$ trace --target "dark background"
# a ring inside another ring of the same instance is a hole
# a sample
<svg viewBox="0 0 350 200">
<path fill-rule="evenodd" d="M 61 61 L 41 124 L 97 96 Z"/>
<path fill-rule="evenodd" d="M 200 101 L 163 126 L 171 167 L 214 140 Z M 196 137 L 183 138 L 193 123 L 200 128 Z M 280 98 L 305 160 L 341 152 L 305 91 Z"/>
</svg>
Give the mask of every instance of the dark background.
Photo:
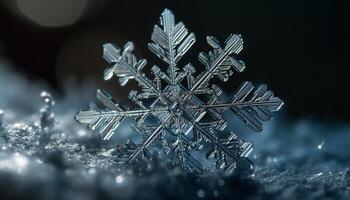
<svg viewBox="0 0 350 200">
<path fill-rule="evenodd" d="M 146 49 L 153 27 L 164 8 L 168 8 L 173 11 L 178 21 L 183 21 L 189 30 L 196 34 L 197 42 L 184 59 L 197 64 L 196 54 L 207 49 L 205 35 L 214 35 L 222 41 L 231 33 L 241 33 L 245 42 L 244 49 L 241 56 L 247 65 L 247 70 L 228 84 L 227 90 L 234 90 L 242 80 L 251 80 L 257 83 L 267 83 L 274 92 L 286 102 L 285 112 L 291 117 L 298 118 L 304 116 L 327 120 L 350 120 L 349 109 L 349 47 L 349 1 L 290 0 L 284 1 L 211 0 L 145 1 L 124 0 L 78 1 L 87 3 L 81 16 L 73 23 L 61 25 L 50 24 L 50 19 L 58 21 L 63 17 L 76 12 L 67 0 L 41 4 L 45 0 L 3 0 L 0 4 L 0 42 L 2 54 L 20 71 L 33 80 L 45 80 L 58 90 L 62 90 L 62 84 L 67 78 L 81 80 L 90 76 L 102 81 L 102 72 L 106 64 L 102 58 L 102 43 L 113 42 L 122 46 L 128 39 L 135 42 L 137 56 L 148 58 L 149 63 L 155 63 L 155 57 Z M 28 10 L 41 18 L 48 23 L 43 25 L 28 17 Z M 20 10 L 20 5 L 26 1 L 27 11 Z"/>
</svg>

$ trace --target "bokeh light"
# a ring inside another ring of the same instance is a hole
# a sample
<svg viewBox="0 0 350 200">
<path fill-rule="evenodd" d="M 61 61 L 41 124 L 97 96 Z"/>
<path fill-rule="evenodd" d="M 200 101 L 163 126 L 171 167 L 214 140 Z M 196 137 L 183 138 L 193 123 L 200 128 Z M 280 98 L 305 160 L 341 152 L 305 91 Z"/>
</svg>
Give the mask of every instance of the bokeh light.
<svg viewBox="0 0 350 200">
<path fill-rule="evenodd" d="M 28 161 L 27 157 L 24 156 L 18 153 L 14 153 L 11 157 L 10 155 L 7 159 L 1 159 L 0 162 L 0 169 L 2 170 L 6 170 L 15 172 L 20 173 L 27 168 Z"/>
<path fill-rule="evenodd" d="M 89 0 L 58 0 L 60 1 L 54 0 L 16 0 L 16 5 L 18 9 L 22 14 L 33 22 L 41 26 L 48 27 L 57 27 L 70 25 L 76 23 L 84 13 L 87 6 Z"/>
<path fill-rule="evenodd" d="M 118 175 L 118 177 L 117 175 L 115 179 L 116 183 L 120 184 L 123 183 L 124 179 L 124 177 L 120 175 Z"/>
</svg>

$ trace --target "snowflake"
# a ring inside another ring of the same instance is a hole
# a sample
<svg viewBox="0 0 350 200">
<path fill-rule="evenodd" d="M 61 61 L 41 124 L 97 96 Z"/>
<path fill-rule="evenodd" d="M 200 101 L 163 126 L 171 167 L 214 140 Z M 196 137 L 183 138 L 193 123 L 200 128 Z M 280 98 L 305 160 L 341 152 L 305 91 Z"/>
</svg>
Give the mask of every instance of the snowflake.
<svg viewBox="0 0 350 200">
<path fill-rule="evenodd" d="M 144 59 L 137 59 L 133 52 L 134 46 L 132 42 L 127 42 L 122 49 L 111 43 L 103 44 L 103 55 L 105 60 L 112 65 L 104 71 L 104 80 L 110 79 L 115 75 L 123 87 L 131 80 L 136 80 L 141 88 L 139 92 L 133 90 L 129 94 L 129 99 L 134 103 L 136 107 L 126 109 L 114 102 L 109 94 L 101 90 L 97 90 L 97 103 L 90 103 L 89 110 L 79 112 L 75 117 L 78 122 L 88 124 L 88 128 L 97 131 L 103 140 L 109 140 L 123 120 L 127 118 L 133 118 L 132 128 L 142 142 L 137 143 L 132 135 L 125 145 L 119 145 L 116 151 L 116 159 L 119 166 L 124 167 L 131 163 L 145 163 L 155 152 L 169 164 L 173 166 L 179 166 L 186 172 L 191 172 L 203 174 L 216 170 L 220 170 L 230 173 L 237 169 L 250 170 L 254 167 L 247 157 L 253 148 L 252 142 L 246 142 L 238 138 L 237 134 L 225 131 L 227 123 L 221 114 L 226 111 L 230 111 L 254 131 L 262 131 L 262 122 L 272 119 L 271 112 L 279 110 L 283 104 L 282 100 L 276 96 L 263 85 L 255 89 L 251 82 L 244 82 L 237 90 L 229 101 L 224 101 L 223 91 L 216 85 L 209 81 L 216 77 L 225 82 L 235 72 L 242 72 L 245 68 L 244 62 L 237 59 L 237 54 L 243 49 L 243 42 L 241 35 L 231 34 L 222 46 L 213 36 L 207 36 L 207 42 L 214 49 L 207 53 L 200 53 L 198 59 L 206 67 L 202 73 L 196 73 L 195 67 L 190 63 L 182 67 L 177 64 L 195 42 L 195 35 L 189 32 L 182 22 L 175 23 L 174 14 L 166 8 L 160 18 L 160 24 L 155 26 L 151 37 L 152 43 L 148 44 L 149 49 L 158 57 L 163 60 L 166 66 L 166 71 L 155 65 L 151 69 L 153 78 L 148 78 L 142 71 L 148 61 Z"/>
</svg>

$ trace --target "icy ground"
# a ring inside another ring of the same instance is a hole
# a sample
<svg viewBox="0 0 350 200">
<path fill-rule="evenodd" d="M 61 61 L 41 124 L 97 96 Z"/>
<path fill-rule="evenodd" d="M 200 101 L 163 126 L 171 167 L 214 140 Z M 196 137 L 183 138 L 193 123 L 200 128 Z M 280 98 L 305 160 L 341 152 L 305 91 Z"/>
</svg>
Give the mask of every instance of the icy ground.
<svg viewBox="0 0 350 200">
<path fill-rule="evenodd" d="M 264 133 L 259 134 L 247 134 L 246 138 L 250 137 L 254 141 L 255 149 L 251 157 L 255 165 L 255 174 L 249 178 L 241 178 L 237 176 L 227 177 L 216 174 L 205 177 L 186 176 L 179 174 L 177 169 L 168 169 L 155 160 L 145 168 L 139 169 L 135 168 L 124 171 L 119 171 L 114 167 L 113 154 L 119 139 L 124 140 L 123 135 L 127 134 L 128 129 L 126 127 L 120 137 L 108 142 L 101 142 L 95 134 L 87 131 L 73 120 L 73 116 L 90 97 L 86 94 L 94 95 L 93 86 L 69 87 L 64 97 L 56 96 L 56 105 L 54 109 L 58 123 L 49 138 L 43 135 L 38 122 L 40 115 L 39 110 L 43 103 L 39 96 L 41 90 L 51 90 L 42 83 L 33 83 L 4 68 L 4 64 L 0 63 L 0 109 L 4 110 L 4 124 L 0 131 L 0 199 L 82 199 L 86 200 L 95 199 L 228 199 L 350 199 L 350 176 L 349 163 L 350 127 L 348 123 L 335 122 L 329 123 L 321 122 L 310 119 L 302 119 L 293 122 L 277 116 L 273 122 L 266 124 Z M 233 120 L 231 129 L 244 128 Z"/>
</svg>

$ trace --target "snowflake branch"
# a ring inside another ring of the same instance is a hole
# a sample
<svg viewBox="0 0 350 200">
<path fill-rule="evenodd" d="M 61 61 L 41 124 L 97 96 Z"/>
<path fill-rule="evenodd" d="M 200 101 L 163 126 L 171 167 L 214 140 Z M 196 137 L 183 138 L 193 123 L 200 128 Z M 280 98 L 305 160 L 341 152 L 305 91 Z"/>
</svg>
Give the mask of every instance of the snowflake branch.
<svg viewBox="0 0 350 200">
<path fill-rule="evenodd" d="M 109 79 L 115 74 L 119 79 L 120 84 L 123 86 L 131 79 L 134 79 L 139 82 L 139 85 L 142 86 L 143 91 L 150 96 L 162 96 L 161 91 L 156 88 L 153 84 L 151 80 L 146 77 L 141 71 L 147 62 L 145 59 L 140 60 L 137 62 L 135 56 L 131 53 L 133 50 L 133 42 L 129 42 L 124 46 L 124 51 L 120 54 L 121 50 L 117 46 L 110 43 L 103 45 L 104 53 L 104 58 L 110 63 L 115 63 L 112 67 L 106 70 L 104 76 L 105 80 Z"/>
<path fill-rule="evenodd" d="M 251 170 L 252 169 L 252 165 L 251 163 L 243 162 L 241 157 L 245 157 L 251 152 L 252 148 L 251 146 L 243 146 L 242 144 L 241 148 L 243 147 L 244 149 L 237 151 L 238 150 L 231 150 L 225 145 L 216 138 L 213 134 L 209 133 L 206 129 L 199 125 L 199 123 L 193 120 L 191 122 L 194 128 L 196 128 L 202 136 L 204 136 L 207 140 L 211 141 L 211 145 L 215 148 L 214 153 L 218 153 L 218 151 L 222 152 L 226 155 L 228 156 L 236 162 L 243 169 L 247 169 Z M 225 159 L 221 160 L 220 158 L 216 158 L 219 159 L 216 161 L 220 162 L 224 162 L 225 168 L 229 168 L 233 161 L 229 161 Z M 236 155 L 239 151 L 240 154 Z M 230 140 L 228 140 L 224 142 L 228 142 Z"/>
<path fill-rule="evenodd" d="M 171 119 L 172 115 L 170 113 L 162 122 L 154 131 L 153 133 L 149 135 L 137 149 L 132 151 L 132 152 L 124 163 L 123 167 L 125 167 L 133 160 L 137 157 L 150 145 L 154 142 L 157 137 L 161 134 L 163 130 L 166 126 L 165 124 Z"/>
<path fill-rule="evenodd" d="M 262 123 L 259 121 L 267 121 L 272 119 L 271 112 L 274 112 L 280 110 L 284 103 L 280 98 L 274 96 L 272 91 L 268 91 L 266 85 L 262 85 L 253 92 L 255 86 L 250 82 L 244 82 L 239 88 L 228 103 L 222 103 L 217 99 L 205 105 L 199 105 L 189 106 L 188 109 L 193 110 L 210 109 L 215 110 L 220 113 L 228 109 L 235 113 L 236 116 L 241 120 L 249 127 L 253 130 L 258 132 L 263 130 Z M 247 101 L 247 98 L 249 95 L 251 96 Z"/>
<path fill-rule="evenodd" d="M 96 119 L 99 118 L 118 117 L 132 117 L 139 116 L 147 114 L 151 114 L 163 112 L 169 112 L 168 109 L 168 108 L 163 107 L 165 108 L 149 109 L 130 110 L 124 111 L 81 111 L 77 114 L 79 123 L 80 122 L 91 121 Z M 88 120 L 86 119 L 89 118 Z"/>
<path fill-rule="evenodd" d="M 238 54 L 242 50 L 243 46 L 243 41 L 240 35 L 230 35 L 225 43 L 225 47 L 222 49 L 218 41 L 213 37 L 208 36 L 207 39 L 208 43 L 214 48 L 214 52 L 209 54 L 209 57 L 203 53 L 199 54 L 199 58 L 206 66 L 206 71 L 200 75 L 190 90 L 190 94 L 189 95 L 193 94 L 203 86 L 205 86 L 208 82 L 214 75 L 218 75 L 220 77 L 228 73 L 230 74 L 233 72 L 229 71 L 230 66 L 234 66 L 235 70 L 239 72 L 243 71 L 245 67 L 239 62 L 229 55 L 233 53 Z M 228 63 L 224 63 L 225 61 L 229 61 Z"/>
<path fill-rule="evenodd" d="M 277 108 L 276 109 L 272 111 L 278 111 L 281 105 L 281 103 L 280 99 L 274 99 L 270 100 L 255 102 L 241 102 L 225 103 L 206 105 L 198 105 L 186 107 L 191 110 L 198 110 L 214 108 L 221 109 L 239 108 L 246 107 L 252 107 L 265 106 Z"/>
<path fill-rule="evenodd" d="M 193 33 L 188 34 L 188 31 L 185 26 L 182 22 L 175 24 L 175 18 L 173 14 L 169 9 L 165 9 L 160 18 L 160 24 L 163 28 L 163 29 L 156 25 L 155 24 L 151 39 L 155 43 L 149 43 L 148 46 L 151 51 L 160 58 L 164 61 L 169 64 L 168 69 L 168 73 L 171 80 L 169 84 L 174 85 L 176 82 L 177 74 L 177 70 L 176 64 L 195 42 L 195 37 Z"/>
</svg>

